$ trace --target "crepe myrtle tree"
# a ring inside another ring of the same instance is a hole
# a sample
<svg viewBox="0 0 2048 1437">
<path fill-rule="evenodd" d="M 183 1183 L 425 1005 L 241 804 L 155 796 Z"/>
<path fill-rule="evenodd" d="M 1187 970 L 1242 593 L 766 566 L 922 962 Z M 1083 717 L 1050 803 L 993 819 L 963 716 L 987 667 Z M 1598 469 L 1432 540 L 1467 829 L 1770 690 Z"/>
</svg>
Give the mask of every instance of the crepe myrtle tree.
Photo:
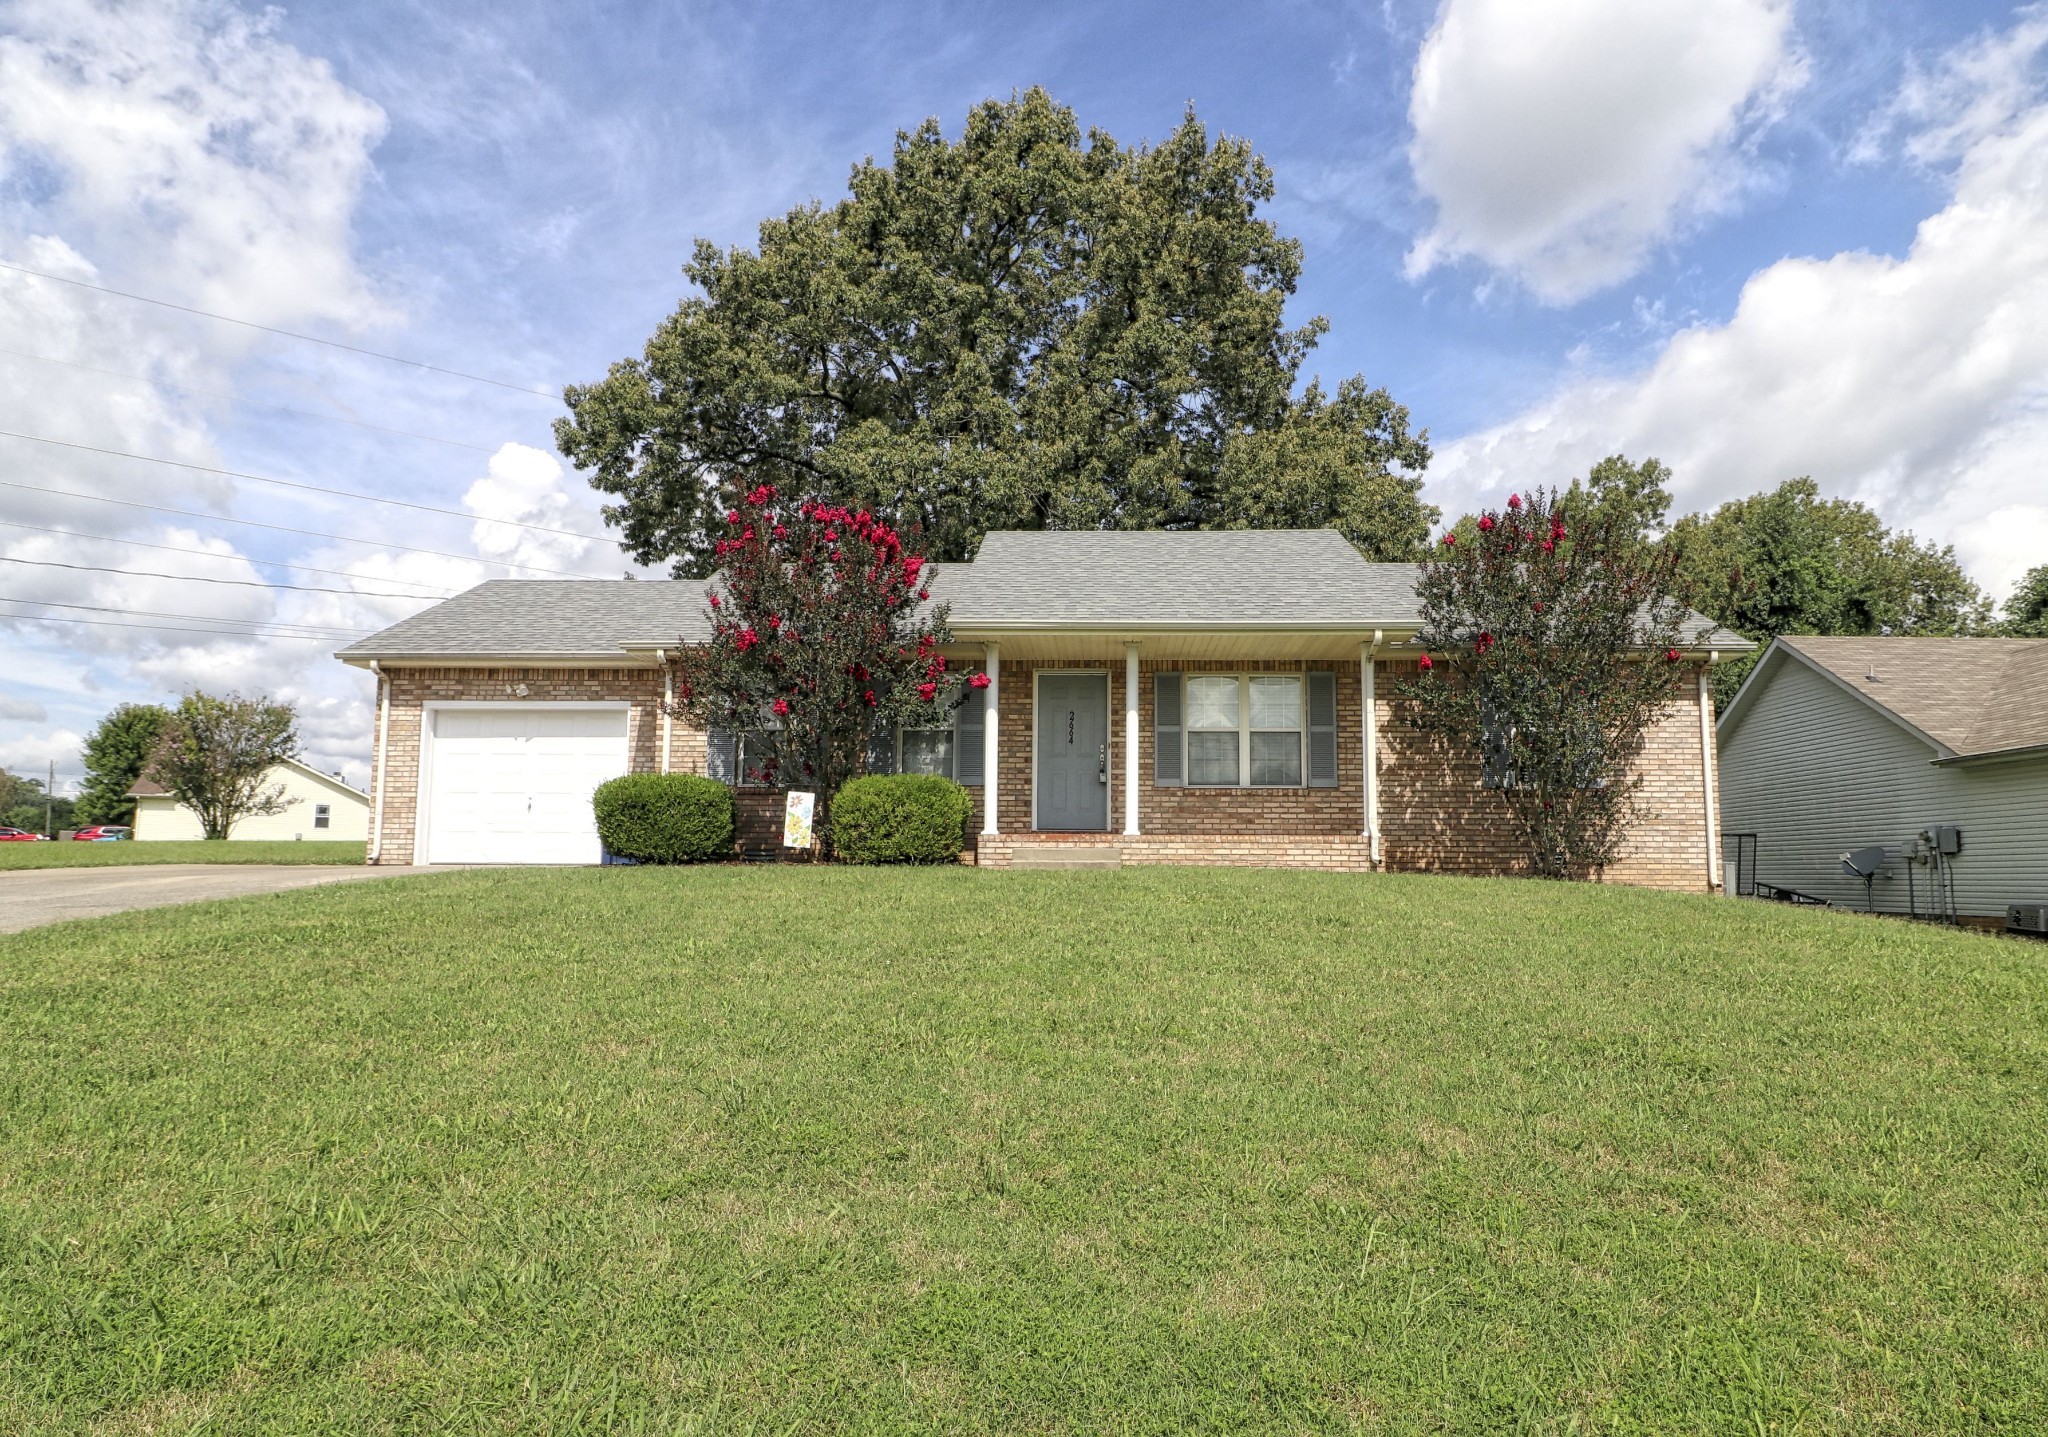
<svg viewBox="0 0 2048 1437">
<path fill-rule="evenodd" d="M 1418 727 L 1461 743 L 1480 757 L 1484 784 L 1501 791 L 1536 874 L 1553 878 L 1591 878 L 1613 861 L 1635 813 L 1641 777 L 1634 771 L 1650 726 L 1675 698 L 1684 679 L 1679 556 L 1674 546 L 1644 546 L 1624 516 L 1581 513 L 1568 525 L 1555 490 L 1511 495 L 1506 504 L 1447 534 L 1421 569 L 1418 588 L 1423 654 L 1417 678 L 1398 685 Z"/>
<path fill-rule="evenodd" d="M 745 734 L 743 777 L 763 785 L 817 792 L 814 828 L 830 852 L 830 800 L 844 781 L 865 771 L 871 736 L 899 725 L 929 724 L 990 682 L 985 674 L 950 673 L 939 646 L 949 639 L 944 606 L 928 611 L 930 570 L 922 556 L 906 552 L 902 536 L 869 513 L 810 498 L 784 505 L 773 486 L 762 483 L 723 515 L 724 535 L 714 543 L 715 579 L 707 596 L 712 639 L 683 649 L 673 660 L 676 714 L 701 728 Z"/>
</svg>

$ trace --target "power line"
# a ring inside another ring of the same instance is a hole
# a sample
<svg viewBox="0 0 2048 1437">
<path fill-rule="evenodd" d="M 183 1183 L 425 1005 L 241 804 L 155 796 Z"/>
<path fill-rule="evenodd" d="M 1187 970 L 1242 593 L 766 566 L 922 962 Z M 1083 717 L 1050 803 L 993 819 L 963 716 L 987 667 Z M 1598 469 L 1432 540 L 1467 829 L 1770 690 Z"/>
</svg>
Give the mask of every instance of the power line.
<svg viewBox="0 0 2048 1437">
<path fill-rule="evenodd" d="M 370 494 L 152 456 L 0 429 L 0 436 L 77 450 L 273 485 L 285 488 L 383 504 L 459 518 L 474 522 L 499 524 L 591 542 L 608 542 L 607 537 L 506 519 L 491 518 L 462 511 Z"/>
<path fill-rule="evenodd" d="M 420 600 L 431 596 L 383 591 L 370 591 L 278 583 L 260 580 L 247 580 L 129 570 L 109 566 L 29 559 L 0 555 L 0 562 L 113 574 L 129 577 L 147 577 L 177 581 L 338 594 L 360 597 L 387 597 Z"/>
<path fill-rule="evenodd" d="M 380 540 L 372 540 L 181 509 L 0 479 L 0 486 L 109 504 L 213 522 L 233 524 L 302 536 L 357 544 L 399 552 L 418 554 L 575 578 L 586 577 L 573 572 L 497 559 L 399 545 Z"/>
<path fill-rule="evenodd" d="M 240 405 L 270 409 L 281 413 L 352 426 L 376 432 L 443 444 L 483 453 L 494 453 L 492 447 L 373 424 L 339 415 L 303 410 L 233 394 L 178 385 L 163 380 L 0 347 L 0 354 L 110 377 L 129 380 L 190 395 L 220 399 Z"/>
<path fill-rule="evenodd" d="M 221 637 L 260 639 L 271 638 L 320 643 L 335 642 L 331 638 L 281 633 L 246 632 L 225 629 L 195 628 L 156 624 L 136 624 L 114 621 L 70 618 L 41 615 L 0 614 L 0 620 L 24 623 L 58 623 L 155 631 L 205 634 Z"/>
<path fill-rule="evenodd" d="M 219 554 L 212 551 L 182 546 L 174 546 L 120 537 L 91 534 L 79 531 L 0 520 L 0 526 L 44 533 L 210 558 L 230 559 L 293 571 L 349 578 L 371 577 L 344 571 L 338 571 L 237 554 Z M 419 581 L 385 576 L 374 576 L 381 582 L 396 582 L 414 585 L 431 590 L 418 596 L 424 598 L 443 598 L 451 596 L 451 591 L 436 589 Z"/>
<path fill-rule="evenodd" d="M 556 393 L 376 351 L 308 334 L 283 329 L 90 283 L 76 279 L 47 273 L 0 261 L 2 269 L 138 302 L 146 303 L 259 331 L 312 343 L 363 356 L 376 358 L 430 372 L 456 377 L 555 401 L 561 397 Z"/>
<path fill-rule="evenodd" d="M 310 624 L 270 619 L 245 619 L 220 616 L 193 615 L 160 611 L 145 611 L 107 606 L 71 603 L 30 597 L 0 596 L 0 602 L 35 605 L 102 613 L 130 614 L 139 617 L 151 617 L 245 626 L 258 625 L 274 628 L 308 631 L 307 637 L 352 637 L 369 631 L 341 626 Z"/>
</svg>

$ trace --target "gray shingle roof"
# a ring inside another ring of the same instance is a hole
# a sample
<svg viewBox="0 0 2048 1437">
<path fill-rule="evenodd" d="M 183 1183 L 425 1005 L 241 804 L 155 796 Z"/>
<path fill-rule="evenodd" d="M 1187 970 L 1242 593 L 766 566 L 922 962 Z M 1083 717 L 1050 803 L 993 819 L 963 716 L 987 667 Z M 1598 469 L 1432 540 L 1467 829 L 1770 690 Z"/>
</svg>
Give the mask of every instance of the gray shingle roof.
<svg viewBox="0 0 2048 1437">
<path fill-rule="evenodd" d="M 1089 624 L 1364 626 L 1398 627 L 1414 622 L 1413 565 L 1367 563 L 1335 530 L 1285 531 L 1149 531 L 999 532 L 986 535 L 973 564 L 947 573 L 952 624 L 961 629 Z"/>
<path fill-rule="evenodd" d="M 1335 530 L 1252 531 L 999 532 L 986 535 L 974 563 L 937 566 L 931 602 L 949 604 L 951 625 L 962 633 L 1102 627 L 1197 629 L 1410 629 L 1417 621 L 1414 564 L 1366 562 Z M 618 656 L 621 648 L 708 640 L 703 581 L 492 580 L 339 651 L 341 659 Z M 1686 627 L 1689 644 L 1739 651 L 1751 645 L 1695 614 Z"/>
<path fill-rule="evenodd" d="M 492 580 L 471 589 L 339 651 L 337 657 L 355 660 L 420 656 L 618 656 L 622 644 L 674 645 L 679 640 L 709 640 L 702 580 Z"/>
</svg>

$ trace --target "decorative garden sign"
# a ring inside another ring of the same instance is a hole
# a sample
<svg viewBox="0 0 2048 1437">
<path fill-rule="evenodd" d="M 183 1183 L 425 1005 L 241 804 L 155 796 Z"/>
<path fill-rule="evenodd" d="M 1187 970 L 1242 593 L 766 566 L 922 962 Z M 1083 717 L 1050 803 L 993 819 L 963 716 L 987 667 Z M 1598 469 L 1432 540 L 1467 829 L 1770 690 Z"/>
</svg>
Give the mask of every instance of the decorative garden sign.
<svg viewBox="0 0 2048 1437">
<path fill-rule="evenodd" d="M 787 847 L 809 849 L 813 842 L 813 820 L 816 794 L 792 791 L 787 794 L 783 843 Z"/>
</svg>

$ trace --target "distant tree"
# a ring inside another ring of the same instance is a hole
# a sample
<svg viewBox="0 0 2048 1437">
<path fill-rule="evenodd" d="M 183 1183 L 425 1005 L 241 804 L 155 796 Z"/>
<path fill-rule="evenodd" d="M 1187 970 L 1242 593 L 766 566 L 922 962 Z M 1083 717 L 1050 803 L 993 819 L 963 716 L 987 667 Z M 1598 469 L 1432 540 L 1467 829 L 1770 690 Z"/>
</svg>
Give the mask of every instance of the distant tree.
<svg viewBox="0 0 2048 1437">
<path fill-rule="evenodd" d="M 1558 500 L 1558 512 L 1568 525 L 1591 523 L 1609 525 L 1618 536 L 1633 536 L 1646 543 L 1655 539 L 1665 531 L 1673 499 L 1668 487 L 1672 477 L 1670 468 L 1654 457 L 1632 465 L 1624 455 L 1612 455 L 1596 463 L 1583 480 L 1575 479 Z"/>
<path fill-rule="evenodd" d="M 1714 680 L 1717 702 L 1730 699 L 1769 640 L 1780 634 L 1965 634 L 1981 630 L 1989 621 L 1989 605 L 1949 548 L 1920 543 L 1908 532 L 1889 530 L 1874 511 L 1855 501 L 1822 499 L 1813 480 L 1800 477 L 1768 492 L 1725 503 L 1712 513 L 1688 515 L 1671 526 L 1671 536 L 1682 551 L 1681 571 L 1697 608 L 1758 644 L 1757 654 L 1716 666 Z"/>
<path fill-rule="evenodd" d="M 2048 637 L 2048 563 L 2029 570 L 2003 605 L 2000 632 L 2015 637 Z"/>
<path fill-rule="evenodd" d="M 1374 559 L 1414 558 L 1437 514 L 1418 497 L 1428 439 L 1409 432 L 1407 411 L 1359 378 L 1294 396 L 1302 364 L 1328 326 L 1320 316 L 1291 329 L 1282 321 L 1301 269 L 1301 248 L 1257 213 L 1275 194 L 1271 171 L 1243 140 L 1210 137 L 1191 112 L 1159 147 L 1126 148 L 1035 89 L 973 108 L 959 141 L 948 141 L 935 119 L 898 136 L 889 162 L 862 161 L 836 205 L 807 204 L 761 224 L 756 248 L 721 250 L 701 240 L 683 271 L 696 287 L 633 358 L 593 384 L 568 388 L 557 444 L 615 503 L 604 511 L 635 558 L 699 576 L 713 570 L 725 512 L 758 484 L 867 512 L 902 532 L 921 532 L 927 558 L 967 559 L 987 529 L 1337 526 Z"/>
<path fill-rule="evenodd" d="M 1557 491 L 1533 490 L 1474 517 L 1469 540 L 1452 533 L 1423 565 L 1417 588 L 1425 653 L 1419 678 L 1398 686 L 1421 729 L 1446 736 L 1479 758 L 1484 783 L 1502 792 L 1537 875 L 1554 878 L 1593 877 L 1614 860 L 1634 815 L 1641 778 L 1635 769 L 1649 728 L 1676 697 L 1683 679 L 1677 549 L 1641 543 L 1635 515 L 1625 506 L 1590 506 L 1578 523 L 1567 522 Z"/>
<path fill-rule="evenodd" d="M 0 825 L 54 835 L 74 822 L 74 800 L 62 797 L 48 797 L 43 779 L 13 775 L 0 770 Z"/>
<path fill-rule="evenodd" d="M 170 715 L 162 706 L 151 704 L 122 704 L 104 717 L 86 742 L 83 751 L 86 778 L 76 806 L 80 824 L 131 824 L 136 803 L 127 796 L 141 775 Z"/>
<path fill-rule="evenodd" d="M 283 813 L 295 800 L 286 799 L 284 785 L 265 782 L 274 765 L 297 756 L 299 748 L 294 707 L 266 699 L 193 693 L 186 696 L 165 722 L 144 773 L 199 816 L 205 839 L 225 840 L 240 818 Z"/>
<path fill-rule="evenodd" d="M 902 726 L 928 726 L 988 679 L 950 673 L 938 647 L 948 639 L 945 610 L 927 611 L 925 560 L 906 551 L 899 534 L 870 515 L 805 500 L 784 506 L 765 484 L 744 497 L 722 520 L 728 534 L 713 545 L 719 576 L 709 595 L 711 642 L 686 646 L 673 662 L 677 712 L 698 727 L 746 736 L 736 760 L 755 783 L 817 793 L 814 829 L 830 851 L 830 803 L 844 781 L 863 772 L 872 734 Z"/>
</svg>

